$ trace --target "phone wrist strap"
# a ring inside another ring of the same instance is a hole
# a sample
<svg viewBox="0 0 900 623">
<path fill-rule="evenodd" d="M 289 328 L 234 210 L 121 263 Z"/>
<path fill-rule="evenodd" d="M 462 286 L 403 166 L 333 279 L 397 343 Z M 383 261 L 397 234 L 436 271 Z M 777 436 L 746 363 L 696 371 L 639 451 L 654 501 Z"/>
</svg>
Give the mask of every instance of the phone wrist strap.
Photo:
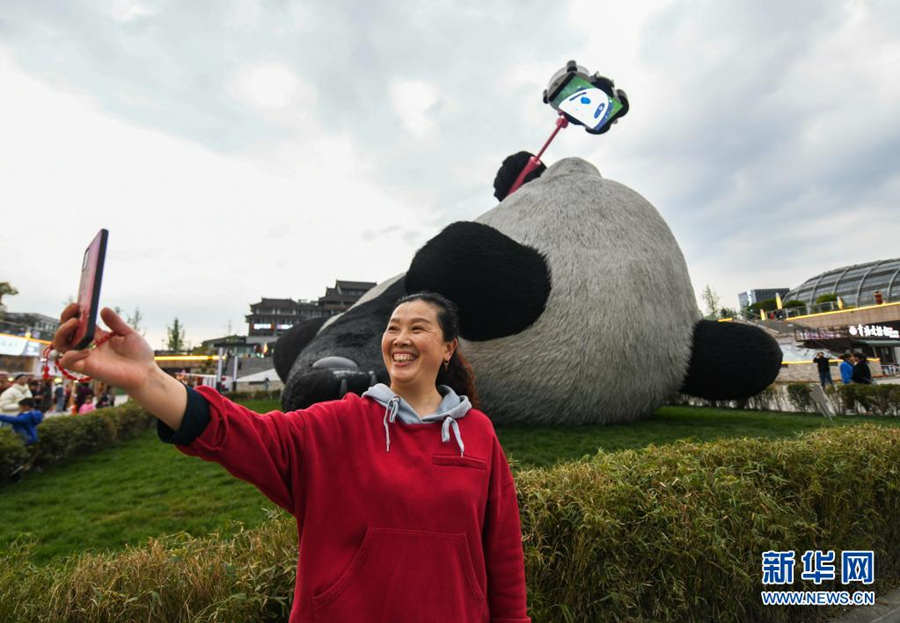
<svg viewBox="0 0 900 623">
<path fill-rule="evenodd" d="M 50 361 L 52 358 L 60 373 L 66 378 L 78 382 L 86 382 L 91 380 L 91 376 L 76 377 L 58 364 L 62 354 L 53 350 L 49 345 L 43 349 L 41 356 L 42 368 L 42 376 L 43 380 L 48 380 L 51 378 L 50 371 Z M 91 344 L 90 348 L 97 348 L 118 333 L 110 332 L 105 335 Z"/>
</svg>

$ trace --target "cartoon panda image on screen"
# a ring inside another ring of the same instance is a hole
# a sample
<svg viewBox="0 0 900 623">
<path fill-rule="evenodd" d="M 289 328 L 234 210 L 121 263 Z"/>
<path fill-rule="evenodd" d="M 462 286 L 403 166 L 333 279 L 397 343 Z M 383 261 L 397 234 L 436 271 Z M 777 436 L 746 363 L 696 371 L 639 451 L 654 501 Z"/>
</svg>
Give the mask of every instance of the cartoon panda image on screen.
<svg viewBox="0 0 900 623">
<path fill-rule="evenodd" d="M 389 382 L 381 358 L 380 339 L 395 301 L 406 293 L 427 290 L 439 292 L 459 305 L 461 318 L 460 350 L 472 366 L 483 409 L 497 423 L 573 424 L 629 422 L 650 414 L 676 391 L 715 400 L 748 398 L 766 388 L 777 376 L 783 354 L 772 336 L 750 324 L 701 320 L 683 254 L 659 212 L 640 194 L 621 183 L 603 178 L 595 166 L 579 158 L 566 158 L 545 169 L 537 169 L 513 195 L 504 195 L 531 154 L 520 152 L 506 159 L 495 180 L 495 195 L 503 201 L 474 220 L 452 223 L 431 239 L 413 256 L 408 271 L 378 284 L 342 315 L 300 323 L 277 342 L 274 355 L 277 372 L 285 383 L 281 406 L 286 410 L 300 409 L 314 402 L 336 399 L 349 390 L 360 394 L 376 382 Z"/>
</svg>

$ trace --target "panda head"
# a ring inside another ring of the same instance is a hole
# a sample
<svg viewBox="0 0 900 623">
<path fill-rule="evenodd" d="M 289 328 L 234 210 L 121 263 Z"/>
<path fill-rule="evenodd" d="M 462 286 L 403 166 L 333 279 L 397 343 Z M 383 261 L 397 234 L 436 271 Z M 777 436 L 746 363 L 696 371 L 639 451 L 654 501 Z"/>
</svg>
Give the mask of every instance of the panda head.
<svg viewBox="0 0 900 623">
<path fill-rule="evenodd" d="M 690 361 L 692 329 L 699 316 L 684 258 L 671 232 L 655 208 L 638 193 L 619 183 L 603 178 L 593 165 L 576 157 L 559 161 L 473 222 L 450 227 L 420 250 L 406 277 L 408 288 L 434 288 L 458 302 L 464 311 L 461 350 L 471 361 L 483 403 L 491 405 L 498 419 L 537 421 L 620 421 L 635 418 L 679 389 Z"/>
</svg>

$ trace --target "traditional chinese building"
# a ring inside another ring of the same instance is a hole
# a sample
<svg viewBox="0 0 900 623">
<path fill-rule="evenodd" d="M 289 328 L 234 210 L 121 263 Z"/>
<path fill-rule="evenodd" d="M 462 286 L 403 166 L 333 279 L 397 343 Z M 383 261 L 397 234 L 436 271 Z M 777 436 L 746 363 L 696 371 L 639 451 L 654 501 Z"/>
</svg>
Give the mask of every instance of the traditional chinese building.
<svg viewBox="0 0 900 623">
<path fill-rule="evenodd" d="M 248 324 L 247 344 L 267 345 L 277 340 L 281 335 L 300 322 L 316 318 L 327 317 L 346 311 L 366 292 L 377 284 L 373 282 L 365 282 L 337 280 L 334 287 L 327 287 L 325 295 L 314 301 L 271 298 L 263 298 L 258 302 L 250 305 L 251 313 L 245 317 Z"/>
</svg>

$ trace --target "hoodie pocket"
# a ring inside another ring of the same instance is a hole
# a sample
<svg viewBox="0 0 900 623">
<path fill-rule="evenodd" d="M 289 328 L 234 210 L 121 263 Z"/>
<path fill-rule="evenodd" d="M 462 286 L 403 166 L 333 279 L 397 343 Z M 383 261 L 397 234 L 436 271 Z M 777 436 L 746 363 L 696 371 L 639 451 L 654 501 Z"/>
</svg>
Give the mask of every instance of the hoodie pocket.
<svg viewBox="0 0 900 623">
<path fill-rule="evenodd" d="M 359 548 L 349 564 L 333 584 L 312 596 L 313 613 L 316 621 L 334 623 L 346 621 L 435 621 L 476 622 L 488 621 L 485 596 L 478 584 L 465 534 L 382 528 L 369 528 Z"/>
<path fill-rule="evenodd" d="M 487 470 L 487 461 L 479 458 L 455 455 L 439 454 L 432 454 L 432 461 L 434 465 L 448 466 L 465 467 Z"/>
</svg>

